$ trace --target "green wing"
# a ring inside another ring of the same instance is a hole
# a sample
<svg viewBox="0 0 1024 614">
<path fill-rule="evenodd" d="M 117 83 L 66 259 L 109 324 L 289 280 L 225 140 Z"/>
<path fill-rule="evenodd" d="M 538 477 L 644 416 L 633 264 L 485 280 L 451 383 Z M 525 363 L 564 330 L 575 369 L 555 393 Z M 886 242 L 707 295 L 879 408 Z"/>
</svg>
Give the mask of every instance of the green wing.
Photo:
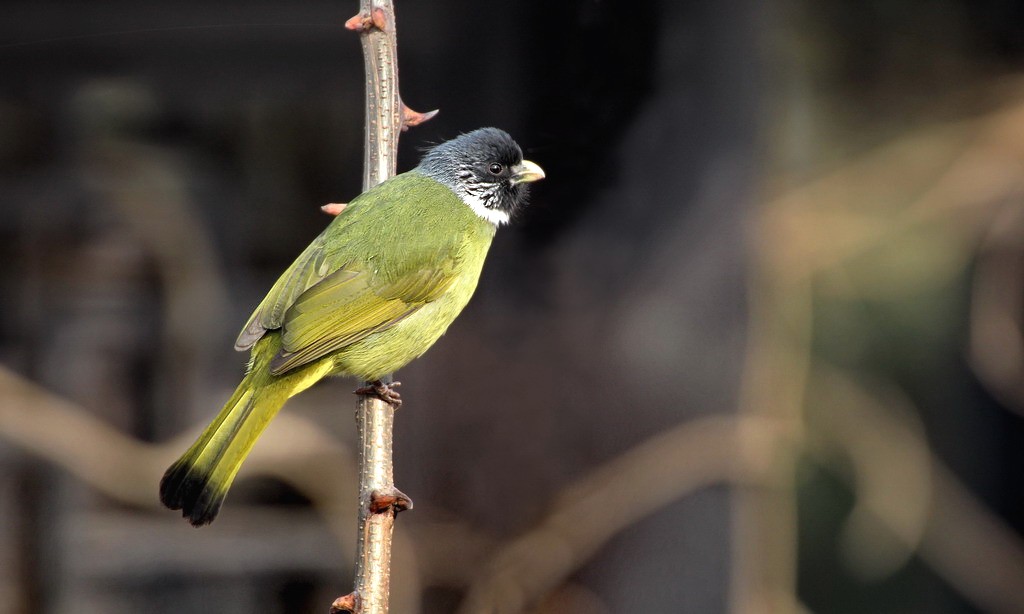
<svg viewBox="0 0 1024 614">
<path fill-rule="evenodd" d="M 454 278 L 452 272 L 454 260 L 427 263 L 388 282 L 367 272 L 347 267 L 332 273 L 300 295 L 285 314 L 282 330 L 282 351 L 270 362 L 271 373 L 278 374 L 319 359 L 331 353 L 363 339 L 371 334 L 388 329 L 444 293 Z"/>
<path fill-rule="evenodd" d="M 283 323 L 285 311 L 292 305 L 296 298 L 313 285 L 324 279 L 330 271 L 324 250 L 326 232 L 320 235 L 306 248 L 289 268 L 277 281 L 251 316 L 236 340 L 235 349 L 239 351 L 249 350 L 267 331 L 280 328 Z"/>
<path fill-rule="evenodd" d="M 236 350 L 249 350 L 267 331 L 281 329 L 282 351 L 270 362 L 271 373 L 279 374 L 311 362 L 396 324 L 445 292 L 457 274 L 461 257 L 458 245 L 459 232 L 449 228 L 439 228 L 436 212 L 447 204 L 455 213 L 470 212 L 449 190 L 417 174 L 407 173 L 384 183 L 357 198 L 302 253 L 276 283 L 252 315 L 235 342 Z"/>
<path fill-rule="evenodd" d="M 456 260 L 452 252 L 433 250 L 411 252 L 403 270 L 387 278 L 369 271 L 358 261 L 345 263 L 340 268 L 329 266 L 332 258 L 325 253 L 321 234 L 280 278 L 254 313 L 236 341 L 236 349 L 248 349 L 268 330 L 282 329 L 282 351 L 270 362 L 271 373 L 279 374 L 310 362 L 392 326 L 444 293 L 454 279 Z"/>
</svg>

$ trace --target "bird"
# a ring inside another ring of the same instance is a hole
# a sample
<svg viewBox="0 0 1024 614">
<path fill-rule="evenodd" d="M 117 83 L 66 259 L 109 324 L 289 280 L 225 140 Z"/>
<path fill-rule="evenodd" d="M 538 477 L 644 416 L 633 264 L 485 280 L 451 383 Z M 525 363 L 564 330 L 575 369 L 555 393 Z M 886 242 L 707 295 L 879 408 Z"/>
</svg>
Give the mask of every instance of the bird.
<svg viewBox="0 0 1024 614">
<path fill-rule="evenodd" d="M 238 334 L 234 349 L 251 352 L 246 373 L 227 403 L 190 448 L 165 473 L 160 483 L 160 501 L 198 527 L 213 522 L 243 461 L 271 420 L 288 399 L 328 376 L 354 376 L 372 384 L 355 392 L 376 395 L 398 407 L 402 397 L 381 379 L 423 354 L 440 338 L 471 299 L 497 227 L 507 224 L 527 202 L 529 184 L 546 176 L 539 165 L 523 158 L 522 150 L 508 133 L 496 128 L 478 128 L 426 150 L 417 167 L 386 180 L 355 197 L 309 245 L 275 283 Z"/>
</svg>

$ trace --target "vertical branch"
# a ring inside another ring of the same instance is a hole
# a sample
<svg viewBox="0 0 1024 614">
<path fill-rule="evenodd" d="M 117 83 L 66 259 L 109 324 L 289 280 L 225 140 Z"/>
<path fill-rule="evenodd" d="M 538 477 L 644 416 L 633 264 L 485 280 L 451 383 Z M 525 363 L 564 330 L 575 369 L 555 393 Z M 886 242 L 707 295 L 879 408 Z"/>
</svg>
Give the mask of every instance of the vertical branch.
<svg viewBox="0 0 1024 614">
<path fill-rule="evenodd" d="M 364 167 L 363 190 L 367 190 L 395 174 L 398 141 L 402 126 L 401 100 L 399 93 L 397 63 L 397 45 L 394 8 L 392 0 L 360 0 L 360 14 L 347 21 L 346 28 L 362 30 L 360 36 L 363 53 L 366 81 L 366 90 L 364 132 Z"/>
<path fill-rule="evenodd" d="M 411 502 L 394 486 L 392 449 L 394 405 L 374 396 L 360 394 L 356 414 L 359 441 L 359 517 L 354 592 L 335 600 L 331 612 L 356 612 L 362 614 L 386 614 L 389 606 L 392 534 L 397 511 L 411 507 Z M 395 174 L 398 142 L 401 130 L 431 118 L 437 111 L 420 115 L 404 107 L 399 94 L 397 63 L 397 48 L 394 7 L 392 0 L 360 0 L 360 13 L 346 22 L 346 28 L 360 32 L 366 79 L 364 166 L 363 191 L 368 190 Z"/>
<path fill-rule="evenodd" d="M 356 418 L 359 441 L 359 511 L 353 611 L 365 614 L 383 614 L 388 611 L 390 591 L 391 552 L 395 512 L 390 509 L 376 511 L 371 508 L 374 494 L 395 491 L 392 450 L 394 406 L 375 396 L 361 395 L 358 399 Z M 359 17 L 362 31 L 360 36 L 364 59 L 366 86 L 364 130 L 364 166 L 363 191 L 367 190 L 395 174 L 398 141 L 401 128 L 401 104 L 398 87 L 396 31 L 392 0 L 361 0 Z"/>
<path fill-rule="evenodd" d="M 390 509 L 376 514 L 371 509 L 371 500 L 375 492 L 394 491 L 392 440 L 393 434 L 394 406 L 382 399 L 360 394 L 356 411 L 356 420 L 359 439 L 359 503 L 358 532 L 354 587 L 351 611 L 366 614 L 385 614 L 389 606 L 392 539 L 395 515 Z M 364 166 L 363 191 L 367 190 L 395 174 L 398 139 L 401 123 L 397 68 L 397 49 L 393 3 L 389 0 L 361 0 L 359 20 L 362 31 L 360 36 L 364 59 L 366 86 L 364 130 Z"/>
<path fill-rule="evenodd" d="M 376 397 L 363 395 L 359 397 L 356 418 L 359 440 L 359 503 L 358 534 L 352 611 L 364 614 L 386 614 L 389 606 L 392 538 L 396 511 L 393 507 L 374 505 L 378 493 L 395 492 L 392 457 L 392 445 L 394 410 L 392 405 Z"/>
</svg>

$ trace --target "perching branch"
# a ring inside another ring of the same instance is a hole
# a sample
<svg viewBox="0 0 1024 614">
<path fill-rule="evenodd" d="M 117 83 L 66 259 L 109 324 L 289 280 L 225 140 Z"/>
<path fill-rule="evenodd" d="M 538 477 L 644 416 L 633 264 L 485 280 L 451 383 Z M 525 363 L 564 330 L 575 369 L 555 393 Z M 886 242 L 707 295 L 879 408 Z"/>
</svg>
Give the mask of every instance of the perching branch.
<svg viewBox="0 0 1024 614">
<path fill-rule="evenodd" d="M 389 608 L 391 550 L 394 520 L 397 512 L 412 507 L 412 502 L 394 486 L 392 447 L 394 408 L 390 403 L 371 395 L 360 395 L 356 415 L 359 441 L 359 515 L 354 592 L 335 600 L 331 612 L 354 612 L 362 614 L 385 614 Z M 399 95 L 395 14 L 392 0 L 360 0 L 360 13 L 346 22 L 346 29 L 359 32 L 363 51 L 366 80 L 364 167 L 363 190 L 367 190 L 395 174 L 398 142 L 401 130 L 432 118 L 436 111 L 421 115 L 404 106 Z M 328 213 L 339 214 L 344 205 L 325 208 Z"/>
</svg>

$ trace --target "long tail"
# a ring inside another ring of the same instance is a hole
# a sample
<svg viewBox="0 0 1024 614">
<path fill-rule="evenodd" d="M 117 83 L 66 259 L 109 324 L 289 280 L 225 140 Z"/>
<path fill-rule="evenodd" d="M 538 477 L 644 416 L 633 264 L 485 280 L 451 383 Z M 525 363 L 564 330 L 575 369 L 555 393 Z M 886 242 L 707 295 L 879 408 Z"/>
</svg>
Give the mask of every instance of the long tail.
<svg viewBox="0 0 1024 614">
<path fill-rule="evenodd" d="M 160 498 L 163 504 L 173 510 L 182 510 L 182 514 L 194 527 L 211 523 L 216 517 L 235 476 L 257 439 L 288 398 L 306 388 L 327 374 L 327 365 L 313 364 L 282 376 L 271 376 L 264 363 L 269 360 L 269 356 L 262 360 L 260 355 L 276 353 L 276 339 L 267 339 L 254 349 L 254 359 L 252 367 L 225 406 L 192 446 L 165 473 L 160 484 Z"/>
</svg>

